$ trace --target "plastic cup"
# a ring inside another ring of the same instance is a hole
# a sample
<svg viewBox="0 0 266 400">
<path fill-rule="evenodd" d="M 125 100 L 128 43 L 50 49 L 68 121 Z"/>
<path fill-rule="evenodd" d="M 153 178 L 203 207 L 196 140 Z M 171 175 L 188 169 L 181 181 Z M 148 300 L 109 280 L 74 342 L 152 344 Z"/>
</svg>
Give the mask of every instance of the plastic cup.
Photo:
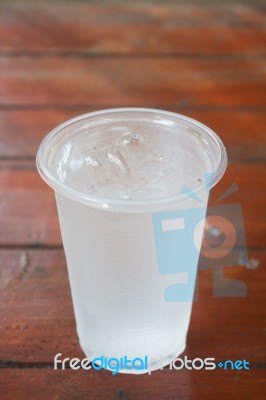
<svg viewBox="0 0 266 400">
<path fill-rule="evenodd" d="M 225 148 L 216 134 L 206 126 L 185 116 L 161 110 L 136 108 L 122 108 L 94 112 L 76 117 L 60 125 L 45 137 L 38 150 L 37 165 L 41 177 L 54 189 L 68 270 L 78 335 L 81 347 L 88 358 L 119 359 L 125 357 L 132 359 L 148 357 L 150 370 L 160 368 L 176 358 L 185 348 L 193 298 L 200 245 L 203 233 L 202 223 L 193 231 L 193 215 L 205 217 L 209 191 L 223 175 L 227 162 Z M 148 368 L 129 368 L 122 366 L 119 372 L 132 373 L 144 373 Z M 190 276 L 190 285 L 186 291 L 184 265 L 188 265 Z M 190 222 L 190 231 L 186 233 L 184 227 L 186 217 Z M 110 363 L 106 368 L 113 369 Z"/>
</svg>

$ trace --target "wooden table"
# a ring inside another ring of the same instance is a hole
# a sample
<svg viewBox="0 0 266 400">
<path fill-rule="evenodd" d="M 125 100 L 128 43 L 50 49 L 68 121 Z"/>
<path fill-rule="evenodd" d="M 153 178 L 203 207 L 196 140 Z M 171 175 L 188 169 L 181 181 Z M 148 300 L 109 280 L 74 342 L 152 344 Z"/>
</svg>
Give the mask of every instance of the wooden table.
<svg viewBox="0 0 266 400">
<path fill-rule="evenodd" d="M 165 399 L 264 399 L 266 395 L 265 378 L 265 312 L 266 214 L 265 161 L 266 157 L 265 114 L 265 17 L 260 7 L 249 5 L 213 6 L 209 7 L 173 5 L 111 5 L 103 7 L 81 3 L 49 4 L 30 4 L 0 5 L 0 207 L 1 219 L 0 242 L 0 313 L 0 396 L 1 400 L 26 399 L 115 399 L 119 400 L 142 399 L 160 400 Z M 53 371 L 53 357 L 58 351 L 69 357 L 83 357 L 77 340 L 68 280 L 53 194 L 38 176 L 35 166 L 35 154 L 40 141 L 51 128 L 70 117 L 97 109 L 122 106 L 142 106 L 168 109 L 196 118 L 214 129 L 226 144 L 230 161 L 226 174 L 213 193 L 214 200 L 236 181 L 240 190 L 226 199 L 224 203 L 240 202 L 243 208 L 249 255 L 260 261 L 259 268 L 252 270 L 239 265 L 224 269 L 224 277 L 242 280 L 248 286 L 247 298 L 212 298 L 212 271 L 199 271 L 199 298 L 194 307 L 185 354 L 189 357 L 214 357 L 218 360 L 245 359 L 252 364 L 251 370 L 177 371 L 168 369 L 141 376 L 112 375 L 106 371 Z"/>
</svg>

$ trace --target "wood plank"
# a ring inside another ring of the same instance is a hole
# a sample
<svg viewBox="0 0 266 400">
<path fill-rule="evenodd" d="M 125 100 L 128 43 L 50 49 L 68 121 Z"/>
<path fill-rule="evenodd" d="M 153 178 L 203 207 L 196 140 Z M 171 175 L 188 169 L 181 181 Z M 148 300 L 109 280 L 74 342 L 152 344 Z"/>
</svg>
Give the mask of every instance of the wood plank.
<svg viewBox="0 0 266 400">
<path fill-rule="evenodd" d="M 69 52 L 76 54 L 80 52 L 90 55 L 97 55 L 105 53 L 128 54 L 191 54 L 195 55 L 210 54 L 265 54 L 265 47 L 263 39 L 266 35 L 264 15 L 253 6 L 202 7 L 175 5 L 166 6 L 158 5 L 114 5 L 102 7 L 83 4 L 36 4 L 26 5 L 17 3 L 13 5 L 2 5 L 0 11 L 0 35 L 1 39 L 0 50 L 13 53 L 20 52 L 39 52 L 52 51 L 63 54 Z"/>
<path fill-rule="evenodd" d="M 159 107 L 187 106 L 194 107 L 229 107 L 237 108 L 246 107 L 262 109 L 266 104 L 265 91 L 266 87 L 265 66 L 263 60 L 232 60 L 220 61 L 179 59 L 140 59 L 136 60 L 118 59 L 83 59 L 63 59 L 53 58 L 35 59 L 25 57 L 21 58 L 0 58 L 0 105 L 27 106 L 31 105 L 40 106 L 68 105 L 107 106 L 112 106 L 116 104 L 132 106 L 150 106 L 155 104 Z"/>
<path fill-rule="evenodd" d="M 157 400 L 165 399 L 170 400 L 211 400 L 215 398 L 219 400 L 226 398 L 234 400 L 241 398 L 241 400 L 248 400 L 254 395 L 257 400 L 264 400 L 265 384 L 263 371 L 239 371 L 235 373 L 214 371 L 173 371 L 157 372 L 149 375 L 139 376 L 113 376 L 105 371 L 88 373 L 87 371 L 66 371 L 32 370 L 20 370 L 16 369 L 3 371 L 0 381 L 3 387 L 2 400 L 33 399 L 45 400 L 48 398 L 52 400 L 62 399 L 69 400 L 84 398 L 89 398 L 95 400 L 148 400 L 152 399 Z"/>
<path fill-rule="evenodd" d="M 1 202 L 0 214 L 1 218 L 0 243 L 6 245 L 31 245 L 38 246 L 45 243 L 47 245 L 61 245 L 61 237 L 59 231 L 58 221 L 55 200 L 52 192 L 38 176 L 37 172 L 33 163 L 20 165 L 25 170 L 18 170 L 12 163 L 9 170 L 4 169 L 0 170 Z"/>
<path fill-rule="evenodd" d="M 208 126 L 216 132 L 221 138 L 227 150 L 229 160 L 232 162 L 241 161 L 241 162 L 264 161 L 266 157 L 266 131 L 264 128 L 266 125 L 266 114 L 262 112 L 253 113 L 248 111 L 228 112 L 191 111 L 187 110 L 185 114 L 200 121 Z"/>
<path fill-rule="evenodd" d="M 41 180 L 32 162 L 17 163 L 11 162 L 1 162 L 0 168 L 1 206 L 0 211 L 2 227 L 0 231 L 0 246 L 57 246 L 61 244 L 56 208 L 52 190 Z M 265 164 L 230 164 L 224 177 L 212 192 L 212 199 L 216 199 L 235 182 L 239 185 L 240 191 L 232 195 L 221 203 L 241 203 L 243 207 L 244 219 L 248 245 L 252 247 L 265 246 L 266 224 L 266 214 L 265 203 L 266 199 L 265 180 Z"/>
<path fill-rule="evenodd" d="M 266 123 L 266 116 L 264 112 L 233 111 L 192 111 L 188 109 L 177 109 L 172 107 L 170 110 L 183 113 L 204 123 L 220 135 L 227 149 L 229 159 L 232 161 L 258 162 L 266 160 L 266 133 L 265 129 Z M 72 110 L 63 109 L 63 110 L 54 109 L 42 110 L 0 110 L 0 158 L 26 158 L 35 157 L 38 146 L 45 135 L 56 126 L 68 119 L 83 113 L 95 110 L 91 107 L 85 107 Z"/>
<path fill-rule="evenodd" d="M 0 330 L 1 334 L 0 349 L 0 368 L 20 367 L 25 368 L 52 367 L 54 355 L 60 352 L 66 357 L 76 357 L 83 358 L 83 354 L 79 346 L 76 332 L 65 260 L 62 250 L 42 250 L 0 250 L 0 283 L 1 287 L 0 296 Z M 238 266 L 225 268 L 224 275 L 226 279 L 238 279 L 245 283 L 248 291 L 246 298 L 221 298 L 213 297 L 212 271 L 200 271 L 199 280 L 198 301 L 194 303 L 191 322 L 185 354 L 190 358 L 203 357 L 214 357 L 218 360 L 233 359 L 248 359 L 254 366 L 264 362 L 265 358 L 265 308 L 259 306 L 265 293 L 264 288 L 265 277 L 266 250 L 262 251 L 251 251 L 250 256 L 259 260 L 261 264 L 257 269 L 253 270 Z"/>
<path fill-rule="evenodd" d="M 61 399 L 68 400 L 88 398 L 95 400 L 189 400 L 210 400 L 214 399 L 221 400 L 226 398 L 234 400 L 238 399 L 247 400 L 254 396 L 258 400 L 264 400 L 265 388 L 264 371 L 173 371 L 155 372 L 150 375 L 137 376 L 127 375 L 112 376 L 108 371 L 96 371 L 92 372 L 84 371 L 78 371 L 28 370 L 14 369 L 12 370 L 4 370 L 0 376 L 0 384 L 2 388 L 2 400 L 26 399 L 53 400 Z"/>
</svg>

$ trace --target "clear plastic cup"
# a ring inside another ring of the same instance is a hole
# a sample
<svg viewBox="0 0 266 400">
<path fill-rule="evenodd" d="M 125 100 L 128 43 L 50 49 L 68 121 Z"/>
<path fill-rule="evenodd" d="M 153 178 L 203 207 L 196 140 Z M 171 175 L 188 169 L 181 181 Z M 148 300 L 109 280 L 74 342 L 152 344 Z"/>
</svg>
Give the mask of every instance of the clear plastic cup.
<svg viewBox="0 0 266 400">
<path fill-rule="evenodd" d="M 150 370 L 158 369 L 174 359 L 185 349 L 187 332 L 190 319 L 199 253 L 188 259 L 193 282 L 184 298 L 178 301 L 166 296 L 167 288 L 177 284 L 177 274 L 164 268 L 164 260 L 177 266 L 184 262 L 192 247 L 201 243 L 203 228 L 198 229 L 193 239 L 187 238 L 183 249 L 176 251 L 174 242 L 164 250 L 160 249 L 160 235 L 156 234 L 159 224 L 165 232 L 172 230 L 177 221 L 171 217 L 173 212 L 186 213 L 199 208 L 204 219 L 210 188 L 216 184 L 224 173 L 227 163 L 225 148 L 216 134 L 206 126 L 188 117 L 162 110 L 138 108 L 121 108 L 94 112 L 76 117 L 60 125 L 45 137 L 38 150 L 37 165 L 41 177 L 54 189 L 58 211 L 63 242 L 67 263 L 78 335 L 82 349 L 88 358 L 120 358 L 126 356 L 131 359 L 148 357 Z M 119 372 L 142 373 L 147 370 L 121 368 Z"/>
</svg>

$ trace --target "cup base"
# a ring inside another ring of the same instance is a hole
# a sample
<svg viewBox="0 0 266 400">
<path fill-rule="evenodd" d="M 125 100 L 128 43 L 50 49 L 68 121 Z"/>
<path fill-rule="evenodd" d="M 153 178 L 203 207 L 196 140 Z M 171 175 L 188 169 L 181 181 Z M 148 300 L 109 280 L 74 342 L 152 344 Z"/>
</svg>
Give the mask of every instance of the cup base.
<svg viewBox="0 0 266 400">
<path fill-rule="evenodd" d="M 173 361 L 182 353 L 183 353 L 186 347 L 186 338 L 184 338 L 184 339 L 175 352 L 158 360 L 151 361 L 148 361 L 148 369 L 137 369 L 119 368 L 119 373 L 130 374 L 144 374 L 149 373 L 156 370 L 162 369 Z M 95 357 L 95 354 L 89 351 L 80 343 L 80 346 L 83 351 L 88 359 L 92 361 Z M 97 369 L 106 369 L 110 371 L 114 372 L 114 369 L 110 368 L 107 364 L 106 368 L 105 366 L 100 366 L 99 363 L 95 362 L 95 364 L 100 367 Z"/>
</svg>

